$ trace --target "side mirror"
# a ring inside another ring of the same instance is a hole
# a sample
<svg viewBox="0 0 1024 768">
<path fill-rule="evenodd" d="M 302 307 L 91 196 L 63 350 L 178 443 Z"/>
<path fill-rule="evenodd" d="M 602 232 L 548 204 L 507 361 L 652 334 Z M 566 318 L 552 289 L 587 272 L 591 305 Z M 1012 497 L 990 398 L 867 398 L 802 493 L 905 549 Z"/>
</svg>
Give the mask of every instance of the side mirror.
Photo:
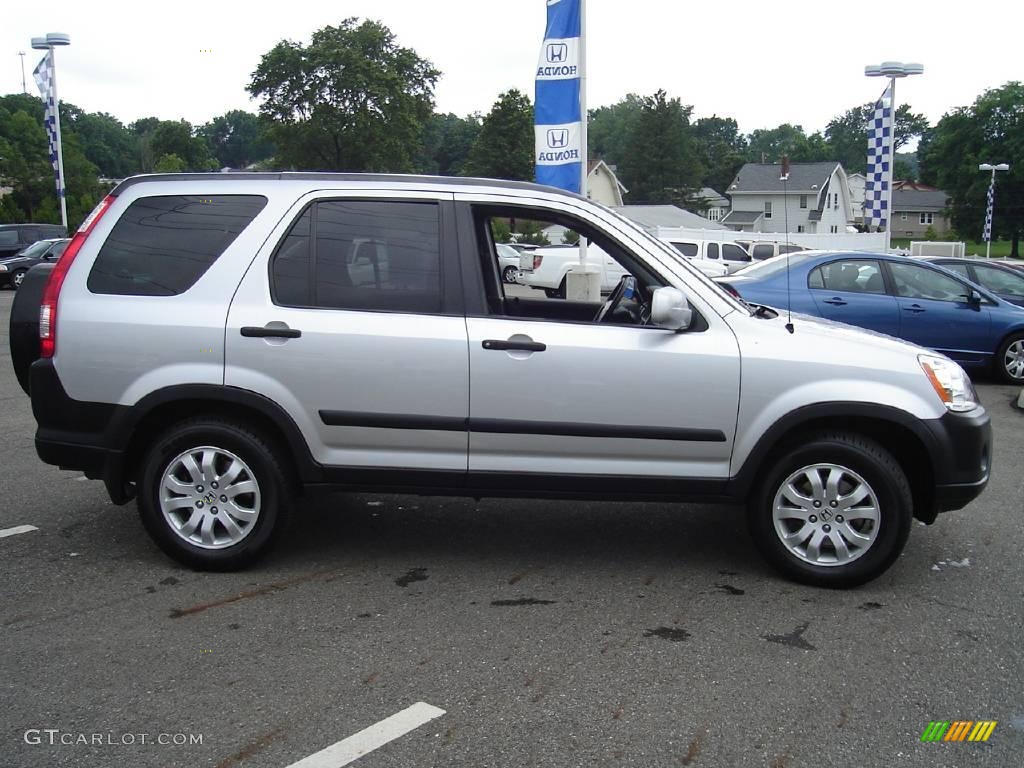
<svg viewBox="0 0 1024 768">
<path fill-rule="evenodd" d="M 982 305 L 982 297 L 980 293 L 975 289 L 971 289 L 967 296 L 967 302 L 971 307 L 978 308 Z"/>
<path fill-rule="evenodd" d="M 651 321 L 654 325 L 675 331 L 688 329 L 692 321 L 692 311 L 683 292 L 673 287 L 662 287 L 654 290 L 651 306 Z"/>
</svg>

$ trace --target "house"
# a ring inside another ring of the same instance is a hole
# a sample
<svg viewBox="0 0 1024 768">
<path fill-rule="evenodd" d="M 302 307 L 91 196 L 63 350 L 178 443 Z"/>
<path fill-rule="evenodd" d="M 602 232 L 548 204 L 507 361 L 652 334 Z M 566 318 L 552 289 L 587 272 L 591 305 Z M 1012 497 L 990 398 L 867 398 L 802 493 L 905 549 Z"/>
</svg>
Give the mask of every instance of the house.
<svg viewBox="0 0 1024 768">
<path fill-rule="evenodd" d="M 850 192 L 851 212 L 851 220 L 856 224 L 863 224 L 866 181 L 865 175 L 861 173 L 848 174 L 848 183 Z"/>
<path fill-rule="evenodd" d="M 603 160 L 590 160 L 587 183 L 587 197 L 597 202 L 610 207 L 623 206 L 623 195 L 628 191 L 618 179 L 615 173 L 615 167 L 607 165 Z"/>
<path fill-rule="evenodd" d="M 713 222 L 718 222 L 725 218 L 730 209 L 730 204 L 728 199 L 710 187 L 703 187 L 693 198 L 700 204 L 704 211 L 704 216 L 709 220 Z"/>
<path fill-rule="evenodd" d="M 721 223 L 736 231 L 753 232 L 845 233 L 852 220 L 851 213 L 850 190 L 846 174 L 839 162 L 791 163 L 788 181 L 784 183 L 780 178 L 781 168 L 780 164 L 748 163 L 743 166 L 726 192 L 731 200 L 731 210 Z"/>
<path fill-rule="evenodd" d="M 662 228 L 676 228 L 718 230 L 728 230 L 721 223 L 713 222 L 708 219 L 674 205 L 628 205 L 612 208 L 619 214 L 632 221 L 651 233 L 655 233 Z"/>
<path fill-rule="evenodd" d="M 944 191 L 925 185 L 910 181 L 896 181 L 893 185 L 893 215 L 892 232 L 894 236 L 920 239 L 924 237 L 930 226 L 938 236 L 945 235 L 951 228 L 946 212 L 949 197 Z"/>
</svg>

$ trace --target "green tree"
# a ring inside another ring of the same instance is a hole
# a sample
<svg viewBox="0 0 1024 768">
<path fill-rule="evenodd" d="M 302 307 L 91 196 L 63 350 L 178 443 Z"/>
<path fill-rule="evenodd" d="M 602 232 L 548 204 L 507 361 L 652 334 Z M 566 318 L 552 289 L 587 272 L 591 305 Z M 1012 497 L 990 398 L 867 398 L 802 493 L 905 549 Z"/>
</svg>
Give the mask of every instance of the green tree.
<svg viewBox="0 0 1024 768">
<path fill-rule="evenodd" d="M 957 108 L 945 115 L 930 133 L 923 137 L 918 149 L 922 181 L 942 189 L 950 196 L 952 223 L 958 232 L 979 239 L 982 233 L 990 175 L 978 171 L 979 163 L 1010 163 L 1011 171 L 998 173 L 993 236 L 1012 240 L 1011 255 L 1019 258 L 1021 233 L 1024 228 L 1024 92 L 1024 84 L 1014 81 L 981 94 L 971 106 Z"/>
<path fill-rule="evenodd" d="M 206 142 L 209 153 L 217 162 L 217 167 L 246 168 L 254 163 L 270 158 L 274 153 L 274 145 L 265 136 L 266 128 L 257 115 L 243 110 L 231 110 L 207 123 L 198 129 L 197 134 Z"/>
<path fill-rule="evenodd" d="M 429 61 L 418 56 L 414 50 L 399 46 L 393 33 L 379 22 L 348 18 L 336 27 L 329 26 L 314 32 L 309 46 L 282 40 L 262 58 L 247 88 L 254 97 L 261 98 L 260 114 L 269 123 L 268 138 L 276 145 L 278 162 L 289 168 L 349 171 L 411 171 L 423 126 L 432 114 L 434 86 L 440 74 Z"/>
<path fill-rule="evenodd" d="M 481 118 L 475 114 L 463 118 L 449 114 L 434 114 L 424 123 L 420 149 L 414 162 L 414 167 L 417 172 L 434 175 L 449 176 L 456 176 L 461 174 L 471 149 L 481 130 Z"/>
<path fill-rule="evenodd" d="M 195 135 L 191 125 L 185 120 L 178 121 L 163 121 L 152 131 L 151 148 L 154 156 L 158 158 L 168 155 L 175 155 L 185 162 L 186 169 L 194 171 L 210 170 L 217 167 L 216 160 L 211 156 L 206 142 L 200 137 Z"/>
<path fill-rule="evenodd" d="M 634 123 L 642 110 L 644 98 L 636 94 L 629 94 L 614 105 L 600 107 L 589 111 L 588 134 L 589 154 L 593 157 L 600 158 L 613 165 L 619 164 L 623 159 Z"/>
<path fill-rule="evenodd" d="M 79 112 L 66 125 L 62 120 L 62 132 L 70 128 L 79 138 L 85 157 L 97 167 L 101 175 L 110 178 L 123 178 L 137 172 L 138 168 L 135 159 L 133 136 L 123 124 L 112 115 L 105 113 L 89 113 Z"/>
<path fill-rule="evenodd" d="M 700 185 L 703 169 L 693 149 L 688 123 L 693 107 L 683 105 L 678 98 L 669 99 L 663 89 L 652 95 L 642 98 L 640 111 L 633 122 L 618 172 L 623 183 L 629 190 L 630 203 L 670 203 Z"/>
<path fill-rule="evenodd" d="M 187 170 L 188 166 L 184 159 L 175 154 L 163 154 L 155 163 L 153 170 L 158 173 L 179 173 Z"/>
<path fill-rule="evenodd" d="M 470 150 L 463 168 L 464 175 L 516 180 L 532 180 L 534 176 L 534 114 L 532 105 L 528 97 L 515 88 L 500 95 L 490 111 L 483 119 L 480 131 Z"/>
<path fill-rule="evenodd" d="M 839 161 L 848 173 L 862 173 L 866 170 L 867 138 L 869 123 L 874 113 L 874 104 L 871 103 L 852 108 L 828 123 L 825 132 L 825 138 L 831 154 L 830 158 Z M 922 114 L 912 113 L 908 104 L 904 104 L 897 107 L 895 125 L 895 151 L 907 144 L 911 139 L 921 136 L 929 127 L 926 117 Z M 897 174 L 896 178 L 907 178 L 905 174 Z M 905 164 L 904 171 L 909 168 Z"/>
<path fill-rule="evenodd" d="M 693 124 L 692 130 L 694 149 L 704 169 L 702 185 L 712 188 L 720 193 L 726 192 L 729 185 L 744 162 L 747 145 L 746 139 L 739 131 L 735 119 L 713 116 L 699 119 Z"/>
<path fill-rule="evenodd" d="M 783 124 L 773 129 L 757 129 L 750 134 L 747 150 L 747 162 L 779 163 L 782 156 L 788 155 L 792 162 L 818 162 L 832 160 L 831 151 L 821 133 L 815 133 L 808 136 L 800 125 Z"/>
</svg>

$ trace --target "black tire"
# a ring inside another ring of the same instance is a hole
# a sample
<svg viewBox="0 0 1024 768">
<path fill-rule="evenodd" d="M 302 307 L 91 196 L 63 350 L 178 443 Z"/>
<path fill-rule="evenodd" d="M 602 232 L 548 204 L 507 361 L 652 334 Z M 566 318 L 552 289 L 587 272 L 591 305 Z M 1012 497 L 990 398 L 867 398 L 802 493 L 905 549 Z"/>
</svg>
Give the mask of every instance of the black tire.
<svg viewBox="0 0 1024 768">
<path fill-rule="evenodd" d="M 544 290 L 548 298 L 555 299 L 565 299 L 566 295 L 566 279 L 564 276 L 557 290 L 546 288 Z"/>
<path fill-rule="evenodd" d="M 517 282 L 516 277 L 519 270 L 511 265 L 504 268 L 502 275 L 502 278 L 505 283 L 512 284 L 516 284 Z"/>
<path fill-rule="evenodd" d="M 12 289 L 16 291 L 20 286 L 21 281 L 23 280 L 27 270 L 23 269 L 18 269 L 13 272 L 10 279 L 10 285 Z"/>
<path fill-rule="evenodd" d="M 138 509 L 143 525 L 155 542 L 167 555 L 181 563 L 197 570 L 228 571 L 246 567 L 267 553 L 276 542 L 288 512 L 288 487 L 281 459 L 273 444 L 257 432 L 241 424 L 211 416 L 192 419 L 175 425 L 162 434 L 150 447 L 144 459 L 138 485 Z M 212 446 L 232 452 L 248 466 L 259 488 L 260 506 L 257 518 L 251 529 L 239 542 L 221 549 L 207 549 L 188 542 L 174 531 L 162 512 L 159 497 L 163 475 L 172 461 L 183 452 L 202 446 Z"/>
<path fill-rule="evenodd" d="M 873 440 L 851 433 L 824 433 L 790 445 L 782 457 L 762 477 L 753 492 L 748 505 L 748 526 L 755 544 L 766 560 L 788 577 L 796 581 L 821 587 L 846 588 L 857 586 L 876 578 L 891 566 L 903 550 L 911 528 L 913 508 L 911 491 L 905 472 L 893 456 Z M 776 494 L 793 473 L 815 464 L 834 464 L 856 472 L 873 491 L 878 501 L 878 517 L 876 538 L 859 557 L 841 565 L 816 565 L 802 559 L 788 549 L 776 531 L 773 510 Z"/>
<path fill-rule="evenodd" d="M 1016 377 L 1010 373 L 1005 364 L 1005 358 L 1010 346 L 1017 342 L 1024 342 L 1024 333 L 1014 333 L 1003 340 L 999 347 L 993 363 L 993 368 L 995 376 L 1000 380 L 1006 383 L 1013 384 L 1024 384 L 1024 374 L 1018 377 Z"/>
</svg>

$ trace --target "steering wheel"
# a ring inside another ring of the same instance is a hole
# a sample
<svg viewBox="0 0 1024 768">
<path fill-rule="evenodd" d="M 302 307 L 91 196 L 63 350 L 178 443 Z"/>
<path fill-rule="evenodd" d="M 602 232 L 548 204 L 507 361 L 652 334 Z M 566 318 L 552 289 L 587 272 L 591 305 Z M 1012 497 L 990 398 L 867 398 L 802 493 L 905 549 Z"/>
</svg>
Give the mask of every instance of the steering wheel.
<svg viewBox="0 0 1024 768">
<path fill-rule="evenodd" d="M 621 302 L 625 299 L 638 299 L 638 295 L 636 278 L 630 275 L 624 275 L 605 303 L 599 311 L 595 319 L 596 323 L 606 322 L 606 318 L 611 318 Z"/>
</svg>

